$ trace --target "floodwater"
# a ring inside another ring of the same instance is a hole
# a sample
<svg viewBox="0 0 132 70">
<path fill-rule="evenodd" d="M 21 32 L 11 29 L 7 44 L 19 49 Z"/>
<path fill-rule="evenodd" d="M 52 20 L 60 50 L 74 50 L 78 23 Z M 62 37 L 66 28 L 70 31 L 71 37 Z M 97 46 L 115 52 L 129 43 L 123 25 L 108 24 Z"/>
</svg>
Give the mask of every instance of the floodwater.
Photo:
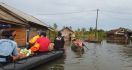
<svg viewBox="0 0 132 70">
<path fill-rule="evenodd" d="M 104 41 L 100 44 L 90 43 L 85 43 L 89 49 L 88 51 L 86 47 L 85 49 L 85 53 L 84 54 L 78 53 L 73 52 L 70 47 L 70 44 L 66 44 L 66 56 L 65 56 L 61 58 L 46 64 L 42 65 L 35 69 L 36 70 L 132 70 L 132 48 L 131 46 L 115 44 L 110 43 L 106 43 L 106 41 Z"/>
</svg>

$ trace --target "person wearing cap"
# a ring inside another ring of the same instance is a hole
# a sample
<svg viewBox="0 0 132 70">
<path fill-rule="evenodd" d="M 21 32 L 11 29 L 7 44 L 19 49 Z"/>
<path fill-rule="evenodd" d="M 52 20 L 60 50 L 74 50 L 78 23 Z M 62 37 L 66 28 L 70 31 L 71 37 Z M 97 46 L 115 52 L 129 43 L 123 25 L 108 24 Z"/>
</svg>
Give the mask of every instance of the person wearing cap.
<svg viewBox="0 0 132 70">
<path fill-rule="evenodd" d="M 59 50 L 64 49 L 64 45 L 65 43 L 64 38 L 61 33 L 62 32 L 58 32 L 58 36 L 54 39 L 54 43 L 55 45 L 54 46 L 55 50 Z"/>
<path fill-rule="evenodd" d="M 17 43 L 14 41 L 12 40 L 14 39 L 16 35 L 15 30 L 7 30 L 9 31 L 5 30 L 7 31 L 4 30 L 2 33 L 2 39 L 0 39 L 0 63 L 2 64 L 10 62 L 14 60 L 19 59 L 20 56 L 19 55 L 17 48 Z"/>
<path fill-rule="evenodd" d="M 49 47 L 51 43 L 51 40 L 46 36 L 46 32 L 41 32 L 40 35 L 40 37 L 36 40 L 35 45 L 30 48 L 31 51 L 34 52 L 45 52 L 49 51 Z"/>
</svg>

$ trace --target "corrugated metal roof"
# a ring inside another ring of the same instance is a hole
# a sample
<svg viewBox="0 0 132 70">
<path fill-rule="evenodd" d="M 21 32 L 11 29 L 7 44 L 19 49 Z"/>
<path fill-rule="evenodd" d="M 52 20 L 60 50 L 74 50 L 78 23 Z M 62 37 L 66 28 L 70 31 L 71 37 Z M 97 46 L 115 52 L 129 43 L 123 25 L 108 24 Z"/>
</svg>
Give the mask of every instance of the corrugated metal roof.
<svg viewBox="0 0 132 70">
<path fill-rule="evenodd" d="M 0 2 L 0 5 L 3 7 L 7 9 L 14 14 L 15 14 L 29 22 L 30 22 L 41 25 L 46 27 L 50 27 L 50 26 L 36 18 L 30 15 L 23 12 L 12 7 L 7 5 L 7 4 Z"/>
</svg>

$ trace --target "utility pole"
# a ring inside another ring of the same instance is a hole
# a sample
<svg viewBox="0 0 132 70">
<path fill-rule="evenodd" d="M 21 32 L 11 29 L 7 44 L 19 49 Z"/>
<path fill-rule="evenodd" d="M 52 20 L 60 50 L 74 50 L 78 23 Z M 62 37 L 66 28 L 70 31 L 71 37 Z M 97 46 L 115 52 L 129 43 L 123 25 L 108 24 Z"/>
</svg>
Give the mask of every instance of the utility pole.
<svg viewBox="0 0 132 70">
<path fill-rule="evenodd" d="M 97 9 L 96 21 L 95 33 L 95 39 L 97 39 L 97 32 L 98 20 L 98 13 L 99 9 Z"/>
</svg>

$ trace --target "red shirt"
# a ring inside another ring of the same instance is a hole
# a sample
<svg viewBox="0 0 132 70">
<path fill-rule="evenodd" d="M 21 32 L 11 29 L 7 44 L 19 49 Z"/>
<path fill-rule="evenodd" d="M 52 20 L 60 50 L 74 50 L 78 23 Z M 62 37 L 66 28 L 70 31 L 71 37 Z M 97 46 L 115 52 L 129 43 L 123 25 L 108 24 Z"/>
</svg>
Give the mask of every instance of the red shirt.
<svg viewBox="0 0 132 70">
<path fill-rule="evenodd" d="M 38 38 L 36 42 L 40 44 L 39 50 L 40 52 L 44 52 L 48 51 L 48 47 L 51 42 L 49 39 L 50 38 L 45 37 L 41 37 L 39 38 Z"/>
</svg>

